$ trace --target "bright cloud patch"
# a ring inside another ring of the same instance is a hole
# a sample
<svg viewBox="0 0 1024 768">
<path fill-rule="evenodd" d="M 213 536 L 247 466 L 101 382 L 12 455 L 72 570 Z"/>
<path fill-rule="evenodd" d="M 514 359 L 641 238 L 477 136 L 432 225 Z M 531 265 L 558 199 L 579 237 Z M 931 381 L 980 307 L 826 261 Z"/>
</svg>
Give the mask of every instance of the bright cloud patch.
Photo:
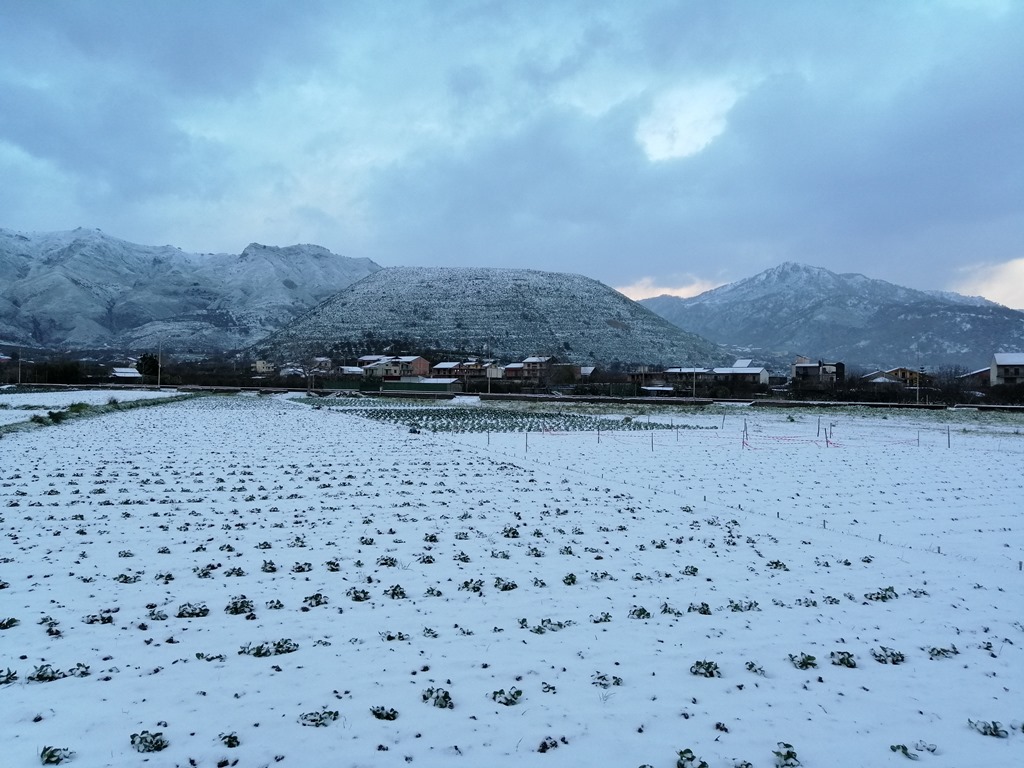
<svg viewBox="0 0 1024 768">
<path fill-rule="evenodd" d="M 686 298 L 698 295 L 723 284 L 690 276 L 686 276 L 688 281 L 678 285 L 666 285 L 650 277 L 644 277 L 629 285 L 616 287 L 615 290 L 634 300 L 638 300 L 663 295 L 671 295 Z"/>
<path fill-rule="evenodd" d="M 1009 307 L 1017 309 L 1024 309 L 1024 258 L 1018 258 L 1007 262 L 982 265 L 969 268 L 967 277 L 959 282 L 954 289 L 961 293 L 972 295 L 980 295 Z"/>
<path fill-rule="evenodd" d="M 720 81 L 706 83 L 670 91 L 656 99 L 649 114 L 641 120 L 634 136 L 651 162 L 683 158 L 699 153 L 726 129 L 728 113 L 736 103 L 740 95 L 739 91 L 731 85 Z"/>
</svg>

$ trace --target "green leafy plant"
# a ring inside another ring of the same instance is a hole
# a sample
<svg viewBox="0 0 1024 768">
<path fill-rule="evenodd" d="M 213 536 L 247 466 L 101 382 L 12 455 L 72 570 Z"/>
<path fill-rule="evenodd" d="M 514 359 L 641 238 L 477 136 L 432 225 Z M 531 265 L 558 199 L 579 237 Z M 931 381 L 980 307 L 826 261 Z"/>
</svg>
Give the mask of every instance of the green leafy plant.
<svg viewBox="0 0 1024 768">
<path fill-rule="evenodd" d="M 880 663 L 885 664 L 897 665 L 905 662 L 905 655 L 901 652 L 895 650 L 881 645 L 878 649 L 872 649 L 871 654 L 874 659 Z"/>
<path fill-rule="evenodd" d="M 337 721 L 339 717 L 339 712 L 330 710 L 325 707 L 320 711 L 303 713 L 299 716 L 298 720 L 301 725 L 311 727 L 325 727 L 331 723 Z"/>
<path fill-rule="evenodd" d="M 795 750 L 791 744 L 783 742 L 778 742 L 776 750 L 772 752 L 775 757 L 775 764 L 777 768 L 793 768 L 802 764 L 798 758 Z"/>
<path fill-rule="evenodd" d="M 375 706 L 370 708 L 371 713 L 376 719 L 392 721 L 397 719 L 399 713 L 393 708 L 386 708 L 383 706 Z"/>
<path fill-rule="evenodd" d="M 621 686 L 623 681 L 621 677 L 612 675 L 612 676 L 602 673 L 595 673 L 592 677 L 592 684 L 603 689 L 607 689 L 613 686 Z"/>
<path fill-rule="evenodd" d="M 789 654 L 789 658 L 792 664 L 797 668 L 803 670 L 817 668 L 817 664 L 816 657 L 801 652 L 798 656 L 793 654 Z"/>
<path fill-rule="evenodd" d="M 690 668 L 690 673 L 693 675 L 708 678 L 721 677 L 721 673 L 717 663 L 709 660 L 697 660 Z"/>
<path fill-rule="evenodd" d="M 163 736 L 162 732 L 153 733 L 144 729 L 141 733 L 133 733 L 130 738 L 131 746 L 137 751 L 141 753 L 150 753 L 162 751 L 169 746 L 168 740 Z"/>
<path fill-rule="evenodd" d="M 676 768 L 708 768 L 707 762 L 697 757 L 691 749 L 687 748 L 678 752 Z"/>
<path fill-rule="evenodd" d="M 831 663 L 834 665 L 849 668 L 856 668 L 856 661 L 853 653 L 846 651 L 834 651 L 830 653 Z"/>
<path fill-rule="evenodd" d="M 237 748 L 241 742 L 236 732 L 229 733 L 223 733 L 219 735 L 221 742 L 228 748 Z"/>
<path fill-rule="evenodd" d="M 891 585 L 872 592 L 865 593 L 864 597 L 869 600 L 883 602 L 895 599 L 898 599 L 899 595 Z"/>
<path fill-rule="evenodd" d="M 440 688 L 429 687 L 422 692 L 422 701 L 426 703 L 428 702 L 433 706 L 442 709 L 454 709 L 454 704 L 448 691 L 444 689 Z"/>
<path fill-rule="evenodd" d="M 306 608 L 311 608 L 323 606 L 328 604 L 328 598 L 321 593 L 318 592 L 303 598 L 303 603 Z"/>
<path fill-rule="evenodd" d="M 254 610 L 254 603 L 244 595 L 232 597 L 224 609 L 226 613 L 233 615 L 251 614 Z"/>
<path fill-rule="evenodd" d="M 299 649 L 299 645 L 290 639 L 285 638 L 270 642 L 265 642 L 255 646 L 250 643 L 244 645 L 238 650 L 238 655 L 250 655 L 256 657 L 267 657 L 286 654 L 294 652 Z"/>
<path fill-rule="evenodd" d="M 27 676 L 26 680 L 30 682 L 50 682 L 63 679 L 69 675 L 59 669 L 55 669 L 49 664 L 43 664 L 38 666 Z"/>
<path fill-rule="evenodd" d="M 491 692 L 492 700 L 505 706 L 513 706 L 518 704 L 523 695 L 523 691 L 513 685 L 506 694 L 505 688 Z"/>
<path fill-rule="evenodd" d="M 5 630 L 10 629 L 19 625 L 20 621 L 16 618 L 8 617 L 0 620 L 0 630 Z"/>
<path fill-rule="evenodd" d="M 199 618 L 208 616 L 209 612 L 209 608 L 203 603 L 196 604 L 188 603 L 184 603 L 178 607 L 176 618 Z"/>
<path fill-rule="evenodd" d="M 76 754 L 71 750 L 66 748 L 50 746 L 43 746 L 40 752 L 40 760 L 42 765 L 58 765 L 73 758 Z"/>
<path fill-rule="evenodd" d="M 901 754 L 911 760 L 918 760 L 920 756 L 915 752 L 910 752 L 908 748 L 905 744 L 895 744 L 889 746 L 892 752 Z"/>
<path fill-rule="evenodd" d="M 968 726 L 982 735 L 998 738 L 1007 738 L 1009 734 L 1007 730 L 1003 728 L 1000 722 L 996 721 L 977 721 L 968 719 Z"/>
<path fill-rule="evenodd" d="M 731 611 L 735 612 L 760 611 L 759 605 L 757 601 L 752 601 L 746 600 L 736 601 L 729 599 L 728 604 Z"/>
<path fill-rule="evenodd" d="M 960 653 L 955 644 L 951 644 L 951 648 L 932 647 L 928 649 L 929 658 L 932 660 L 936 660 L 942 658 L 948 658 L 957 655 Z"/>
</svg>

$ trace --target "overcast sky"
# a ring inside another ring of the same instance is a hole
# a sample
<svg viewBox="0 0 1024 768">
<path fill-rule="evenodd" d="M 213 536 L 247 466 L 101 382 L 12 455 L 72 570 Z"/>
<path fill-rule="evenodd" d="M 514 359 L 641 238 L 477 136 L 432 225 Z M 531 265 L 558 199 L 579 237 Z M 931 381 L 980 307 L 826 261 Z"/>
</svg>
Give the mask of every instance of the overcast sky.
<svg viewBox="0 0 1024 768">
<path fill-rule="evenodd" d="M 251 241 L 280 246 L 307 241 L 382 264 L 522 267 L 583 273 L 638 297 L 665 292 L 687 295 L 791 260 L 921 288 L 966 290 L 1024 309 L 1024 3 L 1011 0 L 899 0 L 532 2 L 384 1 L 2 0 L 0 15 L 0 226 L 27 232 L 93 227 L 133 242 L 237 253 Z"/>
</svg>

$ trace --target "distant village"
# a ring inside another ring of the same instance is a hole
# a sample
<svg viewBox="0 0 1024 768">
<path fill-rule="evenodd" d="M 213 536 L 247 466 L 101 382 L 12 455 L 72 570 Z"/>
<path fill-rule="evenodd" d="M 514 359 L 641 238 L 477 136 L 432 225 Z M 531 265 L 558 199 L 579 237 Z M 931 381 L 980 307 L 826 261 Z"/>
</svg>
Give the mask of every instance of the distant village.
<svg viewBox="0 0 1024 768">
<path fill-rule="evenodd" d="M 766 396 L 776 393 L 818 395 L 855 390 L 884 400 L 905 399 L 909 395 L 928 401 L 944 389 L 952 388 L 981 400 L 994 388 L 1024 386 L 1024 353 L 994 353 L 990 366 L 973 371 L 927 371 L 923 368 L 899 367 L 862 373 L 848 379 L 845 363 L 796 357 L 787 375 L 774 375 L 764 366 L 755 365 L 753 359 L 738 359 L 729 367 L 670 367 L 662 369 L 642 365 L 612 377 L 596 366 L 581 366 L 563 362 L 556 357 L 538 355 L 503 364 L 494 359 L 476 358 L 431 362 L 421 356 L 363 355 L 351 365 L 336 365 L 331 358 L 316 357 L 307 364 L 291 363 L 279 368 L 262 359 L 251 362 L 252 375 L 307 380 L 310 387 L 345 387 L 386 392 L 457 393 L 471 392 L 560 390 L 590 394 L 608 393 L 647 396 L 697 397 Z"/>
<path fill-rule="evenodd" d="M 749 359 L 737 359 L 732 365 L 719 367 L 582 366 L 539 354 L 509 363 L 481 357 L 433 362 L 420 355 L 367 354 L 341 363 L 325 356 L 282 365 L 259 359 L 247 362 L 185 363 L 162 359 L 150 353 L 115 366 L 83 367 L 78 363 L 40 363 L 0 353 L 0 381 L 11 384 L 100 383 L 127 385 L 217 385 L 318 390 L 349 390 L 371 393 L 422 395 L 449 395 L 463 393 L 508 393 L 716 399 L 783 398 L 886 402 L 1008 403 L 1024 405 L 1024 352 L 994 352 L 989 366 L 969 372 L 952 366 L 935 369 L 906 366 L 865 372 L 849 370 L 843 362 L 796 357 L 785 374 L 773 372 Z"/>
</svg>

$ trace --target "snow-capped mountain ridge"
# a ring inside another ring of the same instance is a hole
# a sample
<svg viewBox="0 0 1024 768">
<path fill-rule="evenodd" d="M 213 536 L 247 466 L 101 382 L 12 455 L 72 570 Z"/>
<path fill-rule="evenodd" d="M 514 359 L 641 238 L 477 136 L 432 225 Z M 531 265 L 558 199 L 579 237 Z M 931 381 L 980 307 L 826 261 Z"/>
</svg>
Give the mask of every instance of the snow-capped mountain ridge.
<svg viewBox="0 0 1024 768">
<path fill-rule="evenodd" d="M 251 344 L 341 288 L 380 268 L 370 260 L 345 258 L 314 244 L 276 247 L 252 243 L 240 254 L 191 254 L 172 246 L 148 246 L 131 243 L 94 230 L 80 228 L 63 232 L 23 233 L 0 229 L 0 272 L 5 278 L 0 285 L 0 339 L 10 343 L 66 348 L 145 347 L 162 343 L 165 348 L 200 351 L 226 350 Z"/>
<path fill-rule="evenodd" d="M 1024 348 L 1024 314 L 982 298 L 916 290 L 857 274 L 838 274 L 822 268 L 786 262 L 756 275 L 687 299 L 663 295 L 640 302 L 679 327 L 732 347 L 759 350 L 780 362 L 796 354 L 842 360 L 871 368 L 910 364 L 959 365 L 975 368 L 988 362 L 993 351 Z"/>
</svg>

